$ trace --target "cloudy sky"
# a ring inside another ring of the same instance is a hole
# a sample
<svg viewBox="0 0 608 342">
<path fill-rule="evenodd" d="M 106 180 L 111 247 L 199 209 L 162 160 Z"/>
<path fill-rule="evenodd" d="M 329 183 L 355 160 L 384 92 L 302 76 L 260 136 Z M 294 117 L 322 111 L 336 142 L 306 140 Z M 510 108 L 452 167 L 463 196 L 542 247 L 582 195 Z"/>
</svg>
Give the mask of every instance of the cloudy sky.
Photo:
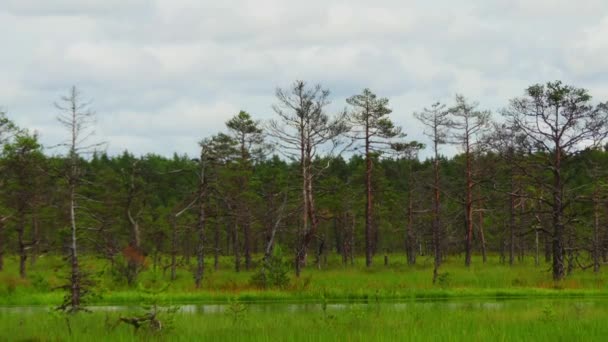
<svg viewBox="0 0 608 342">
<path fill-rule="evenodd" d="M 322 84 L 332 91 L 333 110 L 345 107 L 344 99 L 366 87 L 390 99 L 395 119 L 413 139 L 424 139 L 412 113 L 438 100 L 450 103 L 457 92 L 479 102 L 481 107 L 497 111 L 530 84 L 558 79 L 590 90 L 596 101 L 608 99 L 608 0 L 462 0 L 408 1 L 310 0 L 301 2 L 270 0 L 0 0 L 0 105 L 18 125 L 38 131 L 44 144 L 51 146 L 61 142 L 66 135 L 56 120 L 57 113 L 52 104 L 72 85 L 76 85 L 91 99 L 98 118 L 96 139 L 109 141 L 108 153 L 118 153 L 126 149 L 138 154 L 150 152 L 169 155 L 175 152 L 196 155 L 197 141 L 224 128 L 224 122 L 242 108 L 261 120 L 271 118 L 275 87 L 287 87 L 295 78 Z"/>
</svg>

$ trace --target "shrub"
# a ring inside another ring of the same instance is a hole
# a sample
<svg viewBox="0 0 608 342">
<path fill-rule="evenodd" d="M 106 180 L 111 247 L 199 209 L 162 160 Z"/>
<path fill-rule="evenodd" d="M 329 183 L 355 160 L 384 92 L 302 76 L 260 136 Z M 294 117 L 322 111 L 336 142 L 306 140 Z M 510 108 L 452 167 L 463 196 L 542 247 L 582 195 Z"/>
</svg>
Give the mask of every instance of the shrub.
<svg viewBox="0 0 608 342">
<path fill-rule="evenodd" d="M 263 260 L 257 272 L 252 277 L 250 281 L 252 285 L 263 288 L 268 288 L 273 287 L 284 288 L 288 285 L 289 281 L 288 273 L 290 268 L 284 257 L 282 250 L 279 245 L 276 245 L 273 250 L 272 254 L 267 259 Z"/>
</svg>

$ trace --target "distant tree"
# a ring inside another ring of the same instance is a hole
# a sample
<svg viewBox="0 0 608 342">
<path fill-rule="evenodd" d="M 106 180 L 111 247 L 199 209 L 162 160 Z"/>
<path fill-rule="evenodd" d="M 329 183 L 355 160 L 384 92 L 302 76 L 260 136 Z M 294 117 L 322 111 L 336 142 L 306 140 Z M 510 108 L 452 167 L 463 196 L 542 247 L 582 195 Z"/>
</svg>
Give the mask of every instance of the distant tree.
<svg viewBox="0 0 608 342">
<path fill-rule="evenodd" d="M 197 259 L 197 265 L 195 275 L 195 284 L 196 288 L 200 288 L 204 272 L 204 259 L 205 237 L 205 233 L 207 221 L 208 189 L 207 167 L 208 161 L 207 148 L 204 143 L 201 143 L 201 151 L 199 161 L 198 186 L 197 192 L 198 208 L 197 231 L 198 244 L 196 249 Z"/>
<path fill-rule="evenodd" d="M 7 143 L 17 130 L 17 128 L 11 120 L 7 116 L 5 112 L 0 107 L 0 147 Z M 4 229 L 5 223 L 9 217 L 8 215 L 0 215 L 0 271 L 2 271 L 4 267 L 4 261 L 3 257 L 4 255 L 5 241 L 5 236 Z M 0 170 L 0 186 L 3 186 L 4 170 Z"/>
<path fill-rule="evenodd" d="M 296 81 L 289 89 L 277 89 L 276 94 L 278 102 L 273 108 L 279 119 L 269 121 L 269 134 L 275 139 L 278 148 L 285 155 L 299 163 L 302 180 L 302 221 L 296 244 L 296 256 L 295 261 L 296 275 L 299 276 L 301 268 L 305 262 L 309 245 L 317 233 L 319 221 L 313 188 L 313 180 L 318 172 L 314 167 L 313 160 L 323 148 L 327 148 L 330 154 L 338 144 L 336 139 L 346 131 L 345 115 L 339 115 L 333 118 L 326 113 L 326 108 L 329 103 L 329 91 L 318 85 L 309 88 L 305 81 Z"/>
<path fill-rule="evenodd" d="M 241 246 L 239 228 L 240 219 L 243 218 L 237 206 L 241 198 L 241 192 L 240 183 L 242 175 L 238 161 L 239 157 L 239 146 L 238 141 L 231 136 L 223 133 L 219 133 L 209 138 L 204 140 L 201 146 L 205 146 L 208 163 L 208 168 L 206 174 L 209 184 L 209 193 L 219 205 L 224 213 L 224 222 L 226 227 L 227 249 L 228 252 L 231 241 L 234 255 L 234 268 L 236 272 L 240 272 L 241 266 Z"/>
<path fill-rule="evenodd" d="M 82 310 L 82 297 L 86 294 L 85 283 L 78 259 L 78 231 L 77 212 L 79 208 L 78 190 L 83 176 L 81 155 L 92 153 L 104 143 L 87 143 L 93 133 L 92 128 L 94 121 L 95 113 L 89 108 L 89 102 L 83 100 L 79 90 L 74 85 L 67 95 L 61 97 L 59 102 L 54 104 L 60 112 L 57 119 L 69 133 L 69 139 L 64 143 L 60 144 L 68 149 L 66 160 L 66 168 L 65 177 L 68 191 L 69 213 L 71 236 L 69 246 L 69 260 L 71 273 L 68 287 L 69 292 L 61 308 L 72 313 Z"/>
<path fill-rule="evenodd" d="M 413 141 L 413 142 L 398 144 L 394 146 L 402 160 L 407 163 L 408 168 L 407 181 L 407 217 L 405 241 L 407 261 L 410 266 L 416 264 L 416 247 L 417 243 L 416 234 L 414 226 L 414 200 L 415 202 L 414 194 L 416 187 L 413 165 L 418 159 L 418 154 L 420 150 L 424 148 L 423 144 Z"/>
<path fill-rule="evenodd" d="M 42 170 L 44 159 L 41 146 L 38 142 L 36 135 L 29 134 L 28 132 L 23 131 L 18 133 L 13 142 L 5 145 L 3 153 L 3 165 L 6 171 L 7 179 L 8 193 L 5 198 L 7 201 L 6 206 L 12 208 L 14 213 L 14 218 L 17 236 L 19 259 L 19 271 L 21 278 L 26 278 L 26 261 L 29 249 L 36 244 L 36 241 L 26 242 L 25 237 L 27 223 L 26 222 L 27 218 L 31 216 L 35 225 L 34 211 L 38 201 L 41 178 L 43 174 Z M 35 230 L 34 226 L 31 230 Z"/>
<path fill-rule="evenodd" d="M 465 250 L 465 266 L 469 267 L 471 263 L 473 231 L 474 224 L 473 222 L 474 204 L 480 200 L 474 198 L 475 186 L 479 183 L 474 178 L 474 172 L 473 165 L 475 156 L 474 151 L 479 147 L 481 135 L 489 126 L 490 112 L 477 110 L 478 103 L 470 103 L 461 95 L 456 95 L 456 104 L 448 110 L 451 116 L 452 139 L 454 143 L 460 145 L 463 151 L 465 162 L 464 212 L 465 222 L 465 236 L 464 240 Z"/>
<path fill-rule="evenodd" d="M 506 231 L 507 237 L 503 243 L 504 245 L 509 247 L 509 265 L 513 266 L 515 259 L 515 255 L 517 227 L 517 201 L 525 201 L 526 197 L 521 181 L 521 176 L 522 172 L 517 169 L 520 167 L 528 169 L 522 160 L 527 144 L 525 136 L 518 132 L 515 128 L 504 123 L 493 123 L 492 132 L 488 135 L 486 140 L 492 151 L 496 152 L 497 156 L 502 163 L 501 167 L 506 175 L 506 184 L 501 187 L 498 180 L 494 181 L 495 187 L 499 193 L 505 195 L 508 203 Z"/>
<path fill-rule="evenodd" d="M 244 244 L 245 267 L 248 271 L 251 266 L 251 252 L 252 244 L 251 221 L 251 203 L 254 199 L 250 190 L 250 183 L 253 170 L 253 161 L 260 158 L 261 154 L 264 149 L 264 135 L 259 123 L 251 118 L 247 112 L 241 111 L 237 115 L 230 119 L 226 124 L 233 139 L 238 142 L 239 155 L 236 161 L 239 175 L 237 178 L 238 186 L 240 190 L 237 201 L 238 220 L 243 228 Z"/>
<path fill-rule="evenodd" d="M 368 89 L 364 89 L 361 94 L 350 97 L 346 101 L 353 109 L 349 116 L 349 121 L 351 128 L 352 137 L 356 140 L 361 140 L 363 143 L 366 165 L 365 173 L 366 195 L 365 224 L 366 254 L 366 267 L 371 266 L 373 254 L 372 231 L 375 229 L 373 224 L 374 192 L 372 188 L 372 176 L 373 160 L 379 153 L 388 149 L 395 143 L 394 139 L 403 138 L 405 135 L 401 133 L 401 128 L 395 126 L 388 116 L 392 111 L 388 106 L 389 99 L 385 98 L 380 98 Z"/>
<path fill-rule="evenodd" d="M 543 85 L 539 84 L 531 86 L 526 90 L 525 96 L 513 99 L 504 114 L 508 122 L 530 139 L 534 147 L 530 159 L 536 161 L 536 165 L 551 175 L 549 181 L 532 174 L 527 174 L 535 178 L 538 184 L 550 194 L 549 198 L 541 197 L 537 199 L 551 209 L 552 229 L 552 271 L 554 280 L 561 280 L 565 277 L 564 259 L 565 237 L 565 227 L 573 221 L 565 215 L 566 208 L 571 205 L 573 197 L 567 186 L 566 163 L 579 151 L 591 145 L 601 142 L 608 132 L 606 124 L 608 120 L 608 105 L 605 103 L 595 106 L 591 104 L 591 97 L 586 89 L 576 88 L 557 81 Z"/>
<path fill-rule="evenodd" d="M 451 125 L 451 121 L 449 116 L 449 112 L 444 104 L 437 102 L 432 105 L 431 108 L 424 108 L 422 112 L 415 113 L 415 117 L 426 127 L 424 134 L 431 138 L 433 149 L 433 187 L 432 229 L 434 258 L 433 283 L 436 282 L 439 268 L 442 262 L 443 254 L 442 247 L 443 235 L 443 231 L 441 219 L 441 192 L 440 169 L 440 162 L 439 145 L 447 143 L 448 134 L 448 130 Z"/>
</svg>

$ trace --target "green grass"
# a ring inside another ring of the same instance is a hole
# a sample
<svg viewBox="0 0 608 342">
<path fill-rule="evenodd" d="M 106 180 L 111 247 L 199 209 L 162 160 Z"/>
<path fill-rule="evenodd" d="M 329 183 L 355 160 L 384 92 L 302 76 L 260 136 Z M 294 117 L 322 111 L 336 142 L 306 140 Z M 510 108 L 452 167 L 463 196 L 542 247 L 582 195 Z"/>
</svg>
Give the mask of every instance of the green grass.
<svg viewBox="0 0 608 342">
<path fill-rule="evenodd" d="M 288 287 L 284 289 L 260 290 L 249 283 L 253 271 L 236 273 L 232 269 L 232 258 L 222 257 L 220 270 L 214 271 L 212 265 L 206 265 L 207 272 L 201 289 L 195 289 L 192 274 L 193 265 L 182 267 L 178 270 L 178 277 L 164 294 L 157 295 L 161 303 L 203 303 L 226 302 L 232 297 L 247 302 L 279 301 L 304 302 L 309 301 L 318 302 L 322 296 L 333 301 L 352 302 L 370 300 L 400 301 L 436 299 L 478 298 L 519 298 L 523 297 L 550 298 L 558 297 L 595 298 L 608 296 L 608 270 L 595 274 L 590 270 L 577 270 L 564 281 L 557 283 L 552 282 L 548 265 L 534 266 L 531 258 L 525 262 L 511 266 L 500 264 L 497 257 L 491 257 L 487 264 L 482 264 L 480 258 L 475 258 L 469 270 L 463 266 L 462 258 L 452 256 L 440 269 L 444 275 L 438 284 L 432 285 L 432 259 L 420 258 L 417 266 L 404 265 L 402 256 L 392 255 L 390 267 L 376 264 L 368 270 L 359 258 L 354 266 L 343 267 L 337 257 L 331 257 L 326 268 L 321 270 L 311 267 L 305 269 L 300 278 L 293 277 Z M 11 256 L 5 260 L 6 268 L 0 274 L 0 305 L 55 305 L 61 302 L 64 293 L 53 289 L 64 283 L 66 268 L 61 258 L 45 256 L 39 259 L 35 266 L 28 268 L 28 279 L 19 279 L 16 258 Z M 114 278 L 106 261 L 96 259 L 84 259 L 83 268 L 96 275 L 98 296 L 90 301 L 94 304 L 136 304 L 150 299 L 150 295 L 138 290 L 137 286 L 128 287 L 121 279 Z M 138 281 L 144 288 L 169 281 L 169 273 L 155 272 L 150 267 L 139 276 Z"/>
<path fill-rule="evenodd" d="M 64 293 L 53 289 L 64 283 L 67 268 L 60 257 L 43 257 L 29 270 L 27 279 L 19 279 L 16 257 L 6 258 L 6 268 L 0 274 L 0 340 L 45 341 L 143 341 L 154 340 L 181 341 L 207 340 L 222 341 L 248 340 L 265 341 L 315 341 L 319 340 L 378 341 L 412 340 L 465 341 L 604 340 L 608 332 L 608 270 L 595 274 L 589 270 L 577 270 L 562 282 L 553 283 L 547 264 L 535 268 L 531 260 L 511 266 L 502 265 L 495 256 L 483 265 L 478 257 L 468 270 L 462 264 L 462 258 L 452 257 L 441 267 L 442 279 L 438 284 L 432 285 L 432 261 L 421 257 L 417 266 L 407 266 L 393 254 L 390 266 L 376 265 L 368 270 L 358 258 L 355 266 L 343 267 L 337 257 L 332 257 L 324 269 L 306 268 L 300 278 L 293 277 L 285 289 L 260 290 L 248 283 L 254 271 L 236 273 L 232 269 L 232 258 L 222 258 L 220 270 L 215 271 L 208 264 L 202 288 L 195 290 L 192 275 L 193 265 L 179 268 L 177 280 L 164 292 L 153 296 L 137 288 L 159 287 L 169 282 L 169 273 L 155 272 L 149 267 L 138 277 L 139 286 L 130 287 L 113 275 L 106 261 L 91 258 L 82 260 L 83 268 L 95 275 L 97 295 L 88 304 L 102 305 L 117 304 L 129 306 L 118 312 L 104 311 L 67 316 L 54 312 L 51 308 L 61 303 Z M 230 311 L 230 305 L 224 306 L 225 312 L 209 314 L 201 312 L 175 314 L 171 329 L 159 334 L 142 331 L 135 333 L 130 326 L 116 324 L 120 315 L 128 315 L 133 306 L 154 301 L 167 304 L 229 303 L 235 299 L 249 308 L 235 320 Z M 25 310 L 5 306 L 26 306 Z M 320 303 L 330 303 L 325 311 Z M 351 303 L 332 307 L 331 303 Z M 293 307 L 286 303 L 301 303 Z"/>
<path fill-rule="evenodd" d="M 115 312 L 98 312 L 69 316 L 71 335 L 68 330 L 65 316 L 40 311 L 17 313 L 0 312 L 0 340 L 31 341 L 193 341 L 204 340 L 227 341 L 399 341 L 603 341 L 608 333 L 608 306 L 602 301 L 556 300 L 536 300 L 528 301 L 488 302 L 470 301 L 459 303 L 411 303 L 399 306 L 387 304 L 348 305 L 340 307 L 329 306 L 325 312 L 317 306 L 311 309 L 292 310 L 287 305 L 279 305 L 267 310 L 255 310 L 251 307 L 235 319 L 230 310 L 222 313 L 177 313 L 170 329 L 158 335 L 142 329 L 137 333 L 128 325 L 115 325 L 120 314 Z"/>
</svg>

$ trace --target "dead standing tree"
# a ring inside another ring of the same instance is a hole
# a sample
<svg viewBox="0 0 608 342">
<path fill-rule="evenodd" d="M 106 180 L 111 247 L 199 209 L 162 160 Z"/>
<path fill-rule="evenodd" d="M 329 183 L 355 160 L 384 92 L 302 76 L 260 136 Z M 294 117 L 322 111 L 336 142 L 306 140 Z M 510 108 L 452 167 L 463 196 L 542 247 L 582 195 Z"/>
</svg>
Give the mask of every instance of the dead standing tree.
<svg viewBox="0 0 608 342">
<path fill-rule="evenodd" d="M 105 143 L 87 143 L 93 134 L 92 125 L 94 124 L 95 114 L 90 108 L 90 102 L 83 100 L 79 90 L 74 85 L 67 95 L 60 98 L 60 102 L 55 103 L 55 107 L 60 111 L 57 120 L 69 133 L 69 140 L 59 145 L 67 148 L 68 152 L 66 160 L 67 165 L 65 175 L 68 193 L 70 229 L 69 255 L 70 271 L 69 287 L 69 292 L 60 308 L 65 311 L 76 312 L 81 310 L 82 298 L 86 292 L 85 285 L 86 281 L 83 277 L 78 258 L 78 229 L 77 214 L 79 207 L 78 189 L 82 180 L 81 155 L 94 153 L 97 148 L 101 147 Z"/>
<path fill-rule="evenodd" d="M 206 143 L 205 145 L 204 141 L 200 143 L 201 147 L 201 152 L 199 162 L 198 187 L 197 193 L 198 209 L 197 229 L 198 243 L 196 250 L 197 258 L 197 265 L 195 273 L 195 284 L 196 288 L 200 288 L 204 271 L 204 259 L 205 237 L 205 230 L 207 221 L 208 183 L 207 166 L 209 159 Z"/>
<path fill-rule="evenodd" d="M 432 226 L 432 234 L 434 257 L 433 284 L 436 282 L 439 268 L 442 262 L 442 254 L 443 232 L 441 221 L 441 199 L 440 164 L 439 146 L 446 143 L 449 128 L 451 123 L 446 106 L 437 102 L 432 105 L 430 109 L 426 108 L 421 112 L 415 113 L 415 117 L 426 126 L 425 134 L 431 139 L 433 148 L 433 183 L 432 187 L 433 191 Z"/>
<path fill-rule="evenodd" d="M 313 180 L 318 173 L 313 166 L 313 159 L 323 147 L 327 147 L 330 154 L 338 144 L 337 138 L 346 131 L 345 114 L 332 118 L 325 112 L 329 102 L 329 91 L 318 85 L 309 88 L 305 81 L 296 81 L 289 89 L 277 89 L 276 94 L 278 103 L 272 107 L 280 119 L 269 121 L 269 135 L 275 139 L 277 146 L 282 153 L 291 159 L 299 161 L 302 186 L 302 221 L 296 244 L 295 263 L 296 275 L 299 276 L 302 265 L 305 263 L 308 246 L 316 235 L 319 223 L 319 218 L 316 210 L 313 186 Z"/>
<path fill-rule="evenodd" d="M 567 183 L 566 164 L 571 157 L 579 151 L 605 138 L 607 134 L 608 107 L 605 103 L 595 106 L 591 104 L 591 97 L 587 90 L 566 85 L 558 81 L 543 85 L 539 84 L 529 87 L 523 97 L 513 99 L 504 114 L 508 122 L 533 142 L 534 149 L 530 158 L 536 161 L 539 168 L 551 175 L 549 182 L 534 175 L 526 174 L 537 179 L 539 185 L 551 195 L 547 198 L 542 197 L 538 199 L 551 209 L 552 233 L 552 271 L 554 280 L 562 280 L 565 275 L 564 259 L 565 229 L 571 218 L 566 217 L 566 208 L 571 204 L 572 193 L 568 191 Z"/>
</svg>

